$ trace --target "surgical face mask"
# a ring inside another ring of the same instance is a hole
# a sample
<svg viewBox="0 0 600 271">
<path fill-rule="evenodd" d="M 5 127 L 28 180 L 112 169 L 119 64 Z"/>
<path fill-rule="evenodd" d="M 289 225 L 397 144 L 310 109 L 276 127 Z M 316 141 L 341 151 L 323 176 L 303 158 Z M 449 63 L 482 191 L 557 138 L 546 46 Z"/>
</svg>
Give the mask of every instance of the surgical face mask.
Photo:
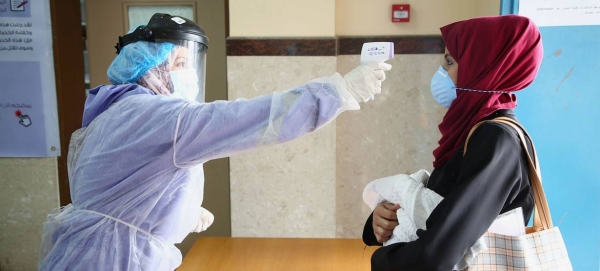
<svg viewBox="0 0 600 271">
<path fill-rule="evenodd" d="M 433 96 L 438 103 L 448 109 L 455 98 L 457 97 L 456 92 L 456 87 L 454 83 L 447 72 L 441 65 L 437 72 L 433 76 L 431 80 L 431 91 Z"/>
<path fill-rule="evenodd" d="M 174 87 L 174 91 L 172 94 L 172 96 L 181 98 L 187 100 L 191 101 L 195 101 L 199 93 L 199 88 L 198 84 L 199 82 L 196 70 L 194 69 L 183 69 L 181 70 L 170 71 L 170 76 Z"/>
</svg>

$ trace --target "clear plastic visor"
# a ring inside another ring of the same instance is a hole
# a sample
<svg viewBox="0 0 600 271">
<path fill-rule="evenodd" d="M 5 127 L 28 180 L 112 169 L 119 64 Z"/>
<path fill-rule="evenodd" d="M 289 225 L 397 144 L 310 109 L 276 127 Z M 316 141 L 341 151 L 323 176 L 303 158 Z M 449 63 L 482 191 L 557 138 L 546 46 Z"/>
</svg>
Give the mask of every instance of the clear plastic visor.
<svg viewBox="0 0 600 271">
<path fill-rule="evenodd" d="M 166 60 L 155 68 L 152 69 L 141 78 L 139 83 L 159 94 L 177 97 L 188 100 L 192 100 L 204 103 L 205 97 L 206 52 L 208 48 L 202 44 L 195 42 L 183 40 L 162 40 L 156 39 L 157 43 L 167 42 L 176 45 L 167 56 Z"/>
</svg>

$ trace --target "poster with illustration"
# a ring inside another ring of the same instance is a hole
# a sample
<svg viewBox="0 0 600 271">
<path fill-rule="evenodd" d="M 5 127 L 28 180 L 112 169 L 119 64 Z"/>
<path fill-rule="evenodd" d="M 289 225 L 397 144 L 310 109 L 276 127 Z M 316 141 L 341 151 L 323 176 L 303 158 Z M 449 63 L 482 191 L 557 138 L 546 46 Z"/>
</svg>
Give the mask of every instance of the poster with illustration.
<svg viewBox="0 0 600 271">
<path fill-rule="evenodd" d="M 39 1 L 19 0 L 0 0 L 0 157 L 48 157 L 60 155 L 60 145 L 57 114 L 51 24 L 48 0 Z"/>
</svg>

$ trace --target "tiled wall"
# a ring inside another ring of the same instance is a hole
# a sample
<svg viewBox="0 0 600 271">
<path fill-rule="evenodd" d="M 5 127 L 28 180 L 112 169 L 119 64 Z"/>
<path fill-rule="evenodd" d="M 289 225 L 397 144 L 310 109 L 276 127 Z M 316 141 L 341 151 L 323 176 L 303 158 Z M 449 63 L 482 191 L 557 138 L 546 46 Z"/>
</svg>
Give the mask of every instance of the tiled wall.
<svg viewBox="0 0 600 271">
<path fill-rule="evenodd" d="M 58 194 L 58 181 L 57 162 L 56 158 L 0 158 L 0 270 L 22 271 L 37 270 L 38 247 L 41 241 L 42 224 L 45 220 L 46 216 L 52 209 L 57 208 L 59 203 Z"/>
<path fill-rule="evenodd" d="M 366 41 L 395 41 L 397 56 L 392 62 L 394 66 L 383 85 L 383 93 L 367 104 L 358 112 L 346 112 L 328 126 L 312 135 L 278 146 L 270 147 L 231 158 L 231 194 L 232 236 L 360 237 L 364 221 L 370 212 L 362 201 L 362 190 L 367 182 L 379 177 L 432 168 L 432 151 L 437 145 L 439 134 L 437 127 L 445 111 L 433 99 L 429 91 L 430 78 L 438 67 L 443 49 L 438 28 L 448 23 L 478 16 L 498 15 L 500 0 L 459 0 L 450 2 L 443 0 L 422 1 L 410 0 L 404 2 L 411 5 L 411 23 L 389 23 L 390 9 L 394 1 L 377 2 L 357 0 L 291 1 L 271 0 L 261 1 L 262 9 L 255 9 L 253 1 L 230 1 L 230 37 L 227 42 L 229 98 L 250 97 L 300 84 L 315 77 L 327 75 L 337 70 L 344 73 L 357 65 L 361 44 Z M 318 59 L 327 59 L 326 64 Z"/>
<path fill-rule="evenodd" d="M 439 37 L 424 37 L 397 42 L 397 51 L 412 53 L 398 55 L 390 62 L 394 67 L 388 74 L 381 93 L 374 101 L 362 105 L 361 111 L 345 112 L 335 121 L 315 133 L 279 146 L 266 147 L 230 158 L 232 237 L 323 237 L 360 238 L 362 231 L 362 226 L 370 211 L 362 201 L 362 190 L 370 180 L 394 174 L 412 172 L 422 168 L 431 170 L 432 152 L 439 137 L 437 126 L 446 110 L 436 104 L 429 91 L 430 78 L 440 63 L 443 46 Z M 314 51 L 310 50 L 312 42 L 305 40 L 292 44 L 273 46 L 280 48 L 305 48 L 300 56 L 290 54 L 288 50 L 281 50 L 276 54 L 285 56 L 255 56 L 270 51 L 268 42 L 255 41 L 253 46 L 236 41 L 228 47 L 228 83 L 229 99 L 248 98 L 283 90 L 321 76 L 328 76 L 337 71 L 344 74 L 359 64 L 359 57 L 352 49 L 354 43 L 363 44 L 354 38 L 346 38 L 334 43 L 314 42 L 321 45 Z M 336 46 L 337 51 L 349 55 L 309 56 L 325 52 L 334 55 L 334 51 L 322 46 Z M 240 47 L 254 50 L 240 53 Z M 420 50 L 429 54 L 414 54 Z"/>
<path fill-rule="evenodd" d="M 323 128 L 304 137 L 282 145 L 262 148 L 230 157 L 232 236 L 259 237 L 335 237 L 335 197 L 336 129 L 335 121 Z M 326 76 L 334 73 L 336 69 L 336 57 L 304 56 L 300 57 L 292 56 L 283 57 L 271 56 L 247 56 L 233 57 L 229 56 L 228 61 L 228 79 L 229 99 L 250 98 L 276 91 L 282 91 L 317 77 Z"/>
<path fill-rule="evenodd" d="M 336 237 L 351 238 L 360 238 L 365 220 L 372 211 L 362 202 L 362 192 L 367 183 L 375 179 L 401 173 L 411 173 L 420 169 L 432 170 L 432 151 L 437 145 L 439 134 L 437 126 L 446 110 L 435 102 L 429 90 L 430 79 L 441 62 L 442 56 L 438 54 L 413 54 L 409 55 L 395 55 L 394 59 L 388 62 L 393 65 L 382 85 L 382 93 L 376 96 L 374 101 L 364 104 L 360 112 L 343 114 L 337 119 L 336 126 L 337 131 L 336 146 Z M 342 73 L 348 72 L 359 63 L 359 55 L 344 55 L 338 57 L 338 70 Z"/>
</svg>

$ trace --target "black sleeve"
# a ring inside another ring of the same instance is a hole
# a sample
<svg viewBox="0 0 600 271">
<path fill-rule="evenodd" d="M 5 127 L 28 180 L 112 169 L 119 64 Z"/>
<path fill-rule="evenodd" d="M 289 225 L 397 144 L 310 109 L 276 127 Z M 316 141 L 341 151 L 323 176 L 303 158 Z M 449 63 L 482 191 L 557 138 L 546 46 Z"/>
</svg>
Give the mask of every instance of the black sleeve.
<svg viewBox="0 0 600 271">
<path fill-rule="evenodd" d="M 468 145 L 468 151 L 463 159 L 458 177 L 458 183 L 433 211 L 426 222 L 427 230 L 417 230 L 418 239 L 412 242 L 395 244 L 377 249 L 371 259 L 372 271 L 392 270 L 410 271 L 415 270 L 440 270 L 449 271 L 463 256 L 466 250 L 470 248 L 487 230 L 501 211 L 504 205 L 514 198 L 521 179 L 520 144 L 515 132 L 499 124 L 489 123 L 481 126 L 474 133 Z"/>
<path fill-rule="evenodd" d="M 364 243 L 369 246 L 382 246 L 383 244 L 378 242 L 374 234 L 373 227 L 372 228 L 373 213 L 371 213 L 371 214 L 367 220 L 363 229 L 363 231 L 362 238 Z"/>
</svg>

